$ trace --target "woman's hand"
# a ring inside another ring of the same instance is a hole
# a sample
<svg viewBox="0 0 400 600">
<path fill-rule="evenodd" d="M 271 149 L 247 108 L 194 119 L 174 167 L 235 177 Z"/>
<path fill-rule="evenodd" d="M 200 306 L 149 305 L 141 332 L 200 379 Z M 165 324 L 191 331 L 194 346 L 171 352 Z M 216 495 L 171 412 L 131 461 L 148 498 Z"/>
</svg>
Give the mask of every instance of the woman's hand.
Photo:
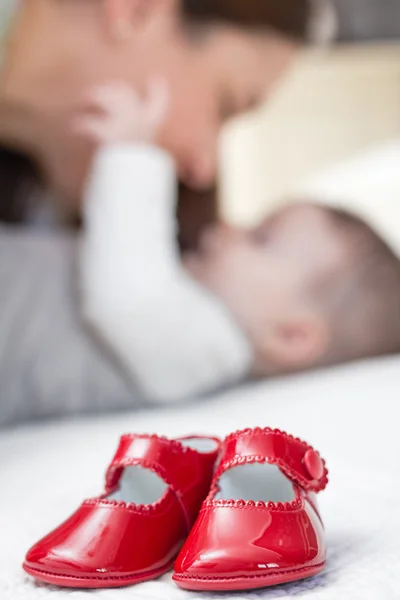
<svg viewBox="0 0 400 600">
<path fill-rule="evenodd" d="M 133 87 L 123 82 L 114 82 L 93 88 L 88 92 L 80 107 L 72 125 L 75 132 L 88 138 L 97 144 L 102 145 L 123 142 L 149 143 L 154 141 L 156 134 L 168 111 L 170 97 L 167 83 L 161 79 L 154 79 L 149 82 L 146 97 L 142 98 Z"/>
</svg>

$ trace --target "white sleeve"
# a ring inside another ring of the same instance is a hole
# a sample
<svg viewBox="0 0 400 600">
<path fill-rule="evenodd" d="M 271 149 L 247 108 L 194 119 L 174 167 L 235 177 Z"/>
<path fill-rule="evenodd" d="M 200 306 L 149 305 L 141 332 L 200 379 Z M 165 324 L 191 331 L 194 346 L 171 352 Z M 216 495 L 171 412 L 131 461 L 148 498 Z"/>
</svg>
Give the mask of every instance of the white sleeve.
<svg viewBox="0 0 400 600">
<path fill-rule="evenodd" d="M 239 380 L 247 374 L 251 359 L 249 344 L 223 305 L 187 275 L 182 267 L 176 241 L 177 234 L 175 169 L 172 159 L 162 151 L 150 146 L 119 145 L 102 149 L 96 158 L 87 190 L 85 206 L 85 228 L 82 258 L 82 286 L 85 318 L 108 343 L 143 390 L 151 399 L 162 402 L 183 400 Z"/>
</svg>

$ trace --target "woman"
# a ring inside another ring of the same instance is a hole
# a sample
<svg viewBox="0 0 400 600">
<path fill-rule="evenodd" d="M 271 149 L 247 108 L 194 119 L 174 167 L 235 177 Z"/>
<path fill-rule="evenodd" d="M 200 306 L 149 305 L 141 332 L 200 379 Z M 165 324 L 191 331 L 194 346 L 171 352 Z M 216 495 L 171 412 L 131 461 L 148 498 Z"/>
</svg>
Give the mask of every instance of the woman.
<svg viewBox="0 0 400 600">
<path fill-rule="evenodd" d="M 171 109 L 156 141 L 175 156 L 181 180 L 192 190 L 203 191 L 213 186 L 216 176 L 216 149 L 219 129 L 226 120 L 261 103 L 295 55 L 307 26 L 307 0 L 293 0 L 290 10 L 277 8 L 275 1 L 245 0 L 31 0 L 21 4 L 5 51 L 0 88 L 0 140 L 4 146 L 18 151 L 18 156 L 3 151 L 3 176 L 9 183 L 1 188 L 8 192 L 4 201 L 10 221 L 27 209 L 31 220 L 41 213 L 25 202 L 28 178 L 22 178 L 22 170 L 35 183 L 38 173 L 50 196 L 69 214 L 78 213 L 83 183 L 95 148 L 72 135 L 69 125 L 79 98 L 87 87 L 112 79 L 128 81 L 140 91 L 154 74 L 163 76 L 172 88 Z M 3 292 L 0 301 L 1 337 L 3 341 L 0 359 L 2 390 L 0 425 L 22 419 L 128 407 L 140 401 L 112 358 L 81 328 L 72 292 L 74 286 L 75 240 L 72 234 L 63 233 L 41 234 L 3 229 L 0 237 L 1 253 L 0 274 Z M 270 28 L 271 22 L 289 35 L 283 35 Z M 35 168 L 27 161 L 26 156 L 35 158 Z"/>
</svg>

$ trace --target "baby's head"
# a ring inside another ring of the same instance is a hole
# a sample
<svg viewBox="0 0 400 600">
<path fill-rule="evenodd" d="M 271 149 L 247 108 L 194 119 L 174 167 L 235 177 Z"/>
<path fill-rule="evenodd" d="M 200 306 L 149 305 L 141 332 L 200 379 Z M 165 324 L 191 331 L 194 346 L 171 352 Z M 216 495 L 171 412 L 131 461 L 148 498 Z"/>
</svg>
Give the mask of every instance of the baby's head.
<svg viewBox="0 0 400 600">
<path fill-rule="evenodd" d="M 400 351 L 400 262 L 391 250 L 369 226 L 357 217 L 345 212 L 310 203 L 288 205 L 266 219 L 256 228 L 249 230 L 239 230 L 217 225 L 204 234 L 199 252 L 187 259 L 187 267 L 193 276 L 222 300 L 251 341 L 255 352 L 254 373 L 261 375 L 277 374 Z"/>
</svg>

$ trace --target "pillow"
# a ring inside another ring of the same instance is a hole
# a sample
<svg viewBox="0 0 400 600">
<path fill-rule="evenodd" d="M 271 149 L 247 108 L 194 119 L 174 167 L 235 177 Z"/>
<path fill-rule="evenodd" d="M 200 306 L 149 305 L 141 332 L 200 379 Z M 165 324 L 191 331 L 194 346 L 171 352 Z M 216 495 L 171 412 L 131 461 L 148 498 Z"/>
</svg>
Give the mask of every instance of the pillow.
<svg viewBox="0 0 400 600">
<path fill-rule="evenodd" d="M 301 198 L 309 198 L 318 202 L 353 212 L 369 224 L 394 251 L 400 257 L 400 137 L 360 153 L 329 168 L 299 186 L 298 193 Z"/>
</svg>

